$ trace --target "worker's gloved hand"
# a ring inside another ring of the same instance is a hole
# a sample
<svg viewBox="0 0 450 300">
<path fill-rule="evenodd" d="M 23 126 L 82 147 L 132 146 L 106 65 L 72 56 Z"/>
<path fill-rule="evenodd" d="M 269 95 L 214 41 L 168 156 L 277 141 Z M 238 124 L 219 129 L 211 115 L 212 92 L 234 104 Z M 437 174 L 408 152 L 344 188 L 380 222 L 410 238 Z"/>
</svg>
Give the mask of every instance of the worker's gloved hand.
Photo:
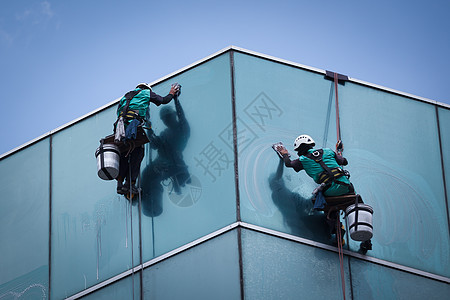
<svg viewBox="0 0 450 300">
<path fill-rule="evenodd" d="M 340 140 L 338 140 L 336 144 L 336 150 L 338 153 L 342 153 L 344 149 L 343 142 Z"/>
<path fill-rule="evenodd" d="M 288 154 L 288 150 L 284 147 L 282 146 L 278 146 L 277 149 L 278 152 L 282 155 Z"/>
<path fill-rule="evenodd" d="M 177 83 L 175 83 L 171 85 L 171 88 L 169 94 L 172 94 L 174 96 L 179 96 L 180 92 L 180 90 L 181 86 Z"/>
</svg>

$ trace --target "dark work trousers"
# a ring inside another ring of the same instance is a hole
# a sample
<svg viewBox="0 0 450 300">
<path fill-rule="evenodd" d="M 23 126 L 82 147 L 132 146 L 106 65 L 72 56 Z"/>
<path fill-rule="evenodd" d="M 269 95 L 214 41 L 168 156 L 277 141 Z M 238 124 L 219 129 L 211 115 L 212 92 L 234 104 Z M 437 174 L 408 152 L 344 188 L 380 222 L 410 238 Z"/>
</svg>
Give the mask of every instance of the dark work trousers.
<svg viewBox="0 0 450 300">
<path fill-rule="evenodd" d="M 327 224 L 331 235 L 332 234 L 336 234 L 336 226 L 337 220 L 339 217 L 339 211 L 334 211 L 330 213 L 329 218 L 329 220 L 327 217 Z M 349 190 L 349 192 L 345 194 L 344 194 L 341 196 L 347 195 L 351 195 L 355 194 L 355 190 L 353 185 L 354 184 L 350 183 Z M 341 225 L 343 224 L 341 223 L 340 223 Z"/>
<path fill-rule="evenodd" d="M 339 217 L 339 211 L 334 211 L 330 213 L 329 218 L 329 220 L 327 217 L 327 224 L 329 229 L 329 233 L 332 234 L 336 234 L 336 226 L 337 220 Z"/>
<path fill-rule="evenodd" d="M 136 147 L 128 156 L 129 157 L 125 157 L 126 153 L 123 153 L 120 158 L 119 173 L 119 177 L 128 179 L 125 181 L 128 182 L 129 173 L 130 173 L 129 167 L 131 164 L 131 182 L 135 182 L 140 172 L 140 166 L 144 156 L 144 148 L 145 147 L 141 146 L 140 147 Z M 130 163 L 129 165 L 129 161 L 130 159 Z"/>
</svg>

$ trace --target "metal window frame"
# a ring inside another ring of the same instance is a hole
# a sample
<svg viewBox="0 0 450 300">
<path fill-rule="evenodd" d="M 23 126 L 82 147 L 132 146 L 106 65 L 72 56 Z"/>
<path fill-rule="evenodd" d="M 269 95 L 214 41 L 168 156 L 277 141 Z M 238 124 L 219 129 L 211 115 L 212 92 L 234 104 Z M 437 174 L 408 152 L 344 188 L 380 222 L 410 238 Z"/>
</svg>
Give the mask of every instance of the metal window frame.
<svg viewBox="0 0 450 300">
<path fill-rule="evenodd" d="M 233 144 L 234 166 L 235 193 L 236 195 L 236 221 L 241 222 L 240 201 L 239 179 L 238 154 L 237 127 L 236 106 L 235 77 L 234 50 L 229 51 L 230 68 L 231 90 L 232 114 L 233 136 Z M 239 263 L 239 272 L 240 290 L 241 300 L 245 299 L 243 262 L 242 247 L 241 230 L 238 226 L 237 233 L 238 259 Z"/>
<path fill-rule="evenodd" d="M 443 180 L 444 196 L 447 215 L 447 218 L 448 230 L 450 234 L 450 220 L 449 203 L 447 193 L 447 181 L 445 173 L 444 155 L 443 151 L 441 133 L 441 129 L 439 115 L 439 110 L 437 106 L 435 106 L 435 112 L 437 128 L 438 137 L 439 145 L 440 158 L 442 179 Z"/>
</svg>

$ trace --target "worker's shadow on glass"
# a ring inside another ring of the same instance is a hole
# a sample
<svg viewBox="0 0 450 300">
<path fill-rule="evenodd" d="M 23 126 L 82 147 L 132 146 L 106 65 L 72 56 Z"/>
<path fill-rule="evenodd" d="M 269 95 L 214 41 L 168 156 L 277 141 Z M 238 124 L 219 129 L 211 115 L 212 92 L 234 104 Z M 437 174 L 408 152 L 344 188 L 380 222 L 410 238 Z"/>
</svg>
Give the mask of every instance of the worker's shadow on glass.
<svg viewBox="0 0 450 300">
<path fill-rule="evenodd" d="M 176 110 L 169 106 L 163 107 L 160 112 L 160 117 L 166 127 L 158 137 L 151 128 L 147 133 L 150 141 L 150 148 L 157 151 L 157 157 L 149 163 L 142 172 L 142 208 L 144 215 L 152 217 L 159 216 L 163 210 L 163 198 L 164 186 L 167 187 L 169 199 L 173 194 L 174 198 L 182 194 L 182 189 L 185 185 L 190 183 L 190 175 L 182 154 L 187 144 L 190 134 L 190 128 L 180 104 L 177 100 L 175 103 Z"/>
<path fill-rule="evenodd" d="M 269 185 L 272 191 L 271 195 L 273 202 L 279 209 L 284 219 L 285 224 L 290 228 L 292 234 L 317 241 L 322 242 L 326 242 L 329 240 L 329 236 L 327 226 L 325 222 L 326 218 L 323 213 L 316 212 L 312 213 L 312 209 L 313 205 L 311 199 L 306 198 L 299 194 L 288 189 L 283 178 L 284 165 L 282 160 L 280 160 L 276 172 L 269 176 Z"/>
</svg>

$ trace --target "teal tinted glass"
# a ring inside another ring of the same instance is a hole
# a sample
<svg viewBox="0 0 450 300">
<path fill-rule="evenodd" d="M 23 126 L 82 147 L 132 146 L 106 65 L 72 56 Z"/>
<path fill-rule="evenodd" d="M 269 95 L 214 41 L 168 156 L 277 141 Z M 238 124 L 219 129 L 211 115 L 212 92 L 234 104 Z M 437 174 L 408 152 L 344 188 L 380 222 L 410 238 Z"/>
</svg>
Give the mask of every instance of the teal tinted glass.
<svg viewBox="0 0 450 300">
<path fill-rule="evenodd" d="M 99 145 L 99 140 L 112 132 L 112 124 L 115 120 L 115 113 L 116 107 L 111 107 L 55 134 L 53 138 L 52 187 L 52 297 L 59 299 L 76 293 L 131 268 L 132 264 L 139 264 L 139 218 L 137 206 L 130 207 L 129 203 L 123 196 L 116 195 L 116 181 L 102 181 L 97 175 L 97 163 L 94 153 Z"/>
<path fill-rule="evenodd" d="M 243 221 L 300 236 L 328 242 L 327 230 L 323 214 L 310 214 L 312 206 L 311 193 L 317 184 L 303 172 L 296 173 L 293 169 L 286 168 L 271 147 L 273 143 L 282 142 L 292 155 L 291 159 L 298 158 L 293 149 L 294 139 L 304 132 L 314 137 L 318 146 L 331 147 L 335 140 L 335 116 L 331 109 L 334 105 L 332 83 L 319 74 L 239 53 L 235 53 L 235 74 L 238 144 L 239 180 L 241 207 L 241 217 Z"/>
<path fill-rule="evenodd" d="M 81 298 L 81 299 L 88 300 L 90 299 L 95 300 L 113 300 L 136 299 L 140 299 L 140 274 L 136 273 L 127 277 L 111 284 Z"/>
<path fill-rule="evenodd" d="M 239 265 L 239 259 L 236 230 L 224 234 L 170 258 L 144 270 L 143 279 L 144 299 L 241 299 L 240 292 Z"/>
<path fill-rule="evenodd" d="M 178 82 L 182 87 L 178 106 L 173 99 L 169 104 L 158 106 L 150 104 L 150 116 L 153 134 L 149 131 L 151 143 L 146 145 L 144 158 L 141 169 L 141 176 L 143 193 L 142 200 L 142 226 L 143 256 L 145 261 L 169 251 L 236 221 L 236 207 L 234 181 L 234 163 L 231 129 L 231 92 L 229 55 L 225 54 L 198 66 L 154 87 L 154 91 L 163 96 L 167 95 L 173 82 Z"/>
<path fill-rule="evenodd" d="M 354 299 L 358 300 L 385 299 L 448 299 L 450 292 L 450 285 L 446 283 L 389 268 L 352 258 L 351 260 L 352 280 L 352 286 Z"/>
<path fill-rule="evenodd" d="M 349 159 L 348 169 L 351 174 L 351 179 L 357 192 L 361 194 L 365 202 L 373 207 L 374 246 L 369 255 L 444 276 L 450 276 L 450 246 L 446 205 L 444 193 L 435 107 L 430 104 L 413 100 L 356 84 L 346 83 L 345 87 L 341 87 L 339 95 L 342 139 L 345 145 L 344 155 Z M 359 243 L 350 243 L 351 248 L 358 251 Z"/>
<path fill-rule="evenodd" d="M 441 139 L 443 158 L 447 193 L 447 199 L 450 199 L 450 109 L 438 108 L 438 112 L 439 116 Z M 449 217 L 450 219 L 450 214 Z"/>
<path fill-rule="evenodd" d="M 343 296 L 339 259 L 337 253 L 331 252 L 248 230 L 242 230 L 242 244 L 244 287 L 245 297 L 249 299 L 299 299 L 339 299 Z M 345 283 L 346 298 L 350 299 L 350 282 L 348 274 L 348 260 L 344 257 Z"/>
<path fill-rule="evenodd" d="M 443 186 L 435 109 L 433 105 L 416 101 L 369 87 L 348 82 L 338 85 L 341 138 L 345 146 L 344 156 L 348 159 L 352 182 L 365 201 L 374 208 L 374 248 L 369 255 L 447 276 L 449 271 L 449 237 Z M 333 148 L 337 139 L 334 83 L 323 75 L 240 53 L 235 53 L 237 127 L 238 135 L 239 181 L 241 205 L 241 216 L 243 221 L 327 243 L 333 241 L 328 235 L 324 216 L 321 212 L 311 213 L 311 193 L 317 185 L 303 171 L 298 173 L 284 167 L 270 146 L 277 141 L 284 143 L 291 154 L 291 159 L 298 158 L 292 149 L 293 139 L 304 132 L 313 137 L 317 147 Z M 419 155 L 419 144 L 427 145 L 426 155 Z M 359 250 L 359 243 L 351 242 L 351 250 Z"/>
<path fill-rule="evenodd" d="M 49 159 L 50 155 L 49 139 L 46 138 L 1 160 L 0 165 L 0 177 L 2 181 L 0 188 L 1 199 L 0 204 L 0 299 L 16 299 L 20 297 L 30 299 L 35 298 L 48 299 L 49 214 Z"/>
</svg>

